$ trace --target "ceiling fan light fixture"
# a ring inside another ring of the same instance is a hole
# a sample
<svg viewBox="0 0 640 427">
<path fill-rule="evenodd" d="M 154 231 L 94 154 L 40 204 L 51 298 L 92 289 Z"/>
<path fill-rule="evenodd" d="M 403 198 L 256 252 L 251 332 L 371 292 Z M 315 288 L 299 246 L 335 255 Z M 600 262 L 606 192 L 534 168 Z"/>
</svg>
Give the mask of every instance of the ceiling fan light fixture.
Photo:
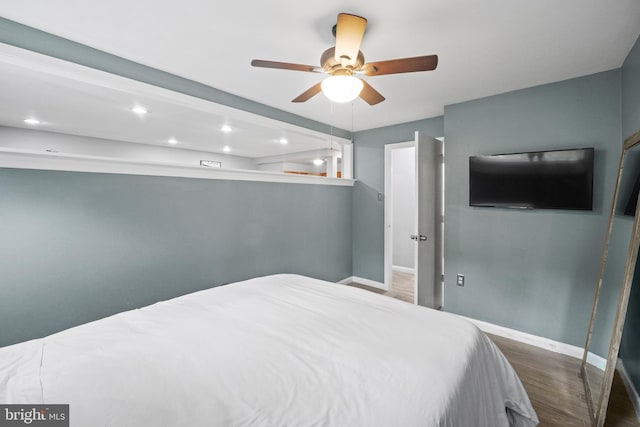
<svg viewBox="0 0 640 427">
<path fill-rule="evenodd" d="M 338 103 L 345 103 L 353 101 L 354 99 L 358 97 L 364 86 L 362 80 L 359 79 L 350 75 L 334 75 L 322 81 L 321 85 L 322 91 L 327 98 L 332 101 Z"/>
</svg>

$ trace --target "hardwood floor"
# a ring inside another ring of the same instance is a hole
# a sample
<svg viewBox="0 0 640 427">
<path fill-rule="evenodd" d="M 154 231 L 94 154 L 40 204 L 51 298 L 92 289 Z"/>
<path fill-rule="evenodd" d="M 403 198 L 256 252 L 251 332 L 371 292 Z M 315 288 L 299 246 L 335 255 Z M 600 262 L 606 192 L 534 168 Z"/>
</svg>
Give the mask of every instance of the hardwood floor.
<svg viewBox="0 0 640 427">
<path fill-rule="evenodd" d="M 580 360 L 508 339 L 493 335 L 489 335 L 507 358 L 519 376 L 539 417 L 540 426 L 562 426 L 571 427 L 576 426 L 585 427 L 591 425 L 582 381 L 579 375 Z"/>
<path fill-rule="evenodd" d="M 612 392 L 607 412 L 607 416 L 605 424 L 606 427 L 635 427 L 640 426 L 640 421 L 639 421 L 632 403 L 630 400 L 623 382 L 617 371 L 616 371 L 612 388 Z"/>
<path fill-rule="evenodd" d="M 509 339 L 493 335 L 488 335 L 505 355 L 518 374 L 531 400 L 540 420 L 540 426 L 558 427 L 591 426 L 583 385 L 579 374 L 580 360 L 572 357 L 556 353 Z M 621 379 L 616 371 L 605 427 L 636 427 L 640 425 Z"/>
<path fill-rule="evenodd" d="M 587 406 L 583 384 L 579 374 L 580 360 L 575 358 L 546 350 L 499 336 L 488 335 L 500 349 L 514 368 L 521 380 L 539 417 L 541 427 L 590 427 L 591 423 Z M 622 381 L 616 371 L 605 426 L 610 427 L 640 427 L 640 424 Z M 407 301 L 407 288 L 403 291 L 396 289 L 385 291 L 353 283 L 349 285 Z M 413 282 L 411 278 L 411 293 L 409 302 L 413 302 Z"/>
<path fill-rule="evenodd" d="M 414 277 L 413 273 L 409 273 L 393 271 L 391 289 L 388 291 L 356 283 L 349 283 L 348 285 L 368 290 L 372 292 L 388 296 L 408 302 L 413 303 L 414 301 Z"/>
<path fill-rule="evenodd" d="M 386 293 L 386 295 L 408 302 L 414 303 L 414 274 L 412 273 L 393 271 L 392 274 L 392 279 L 391 290 Z"/>
</svg>

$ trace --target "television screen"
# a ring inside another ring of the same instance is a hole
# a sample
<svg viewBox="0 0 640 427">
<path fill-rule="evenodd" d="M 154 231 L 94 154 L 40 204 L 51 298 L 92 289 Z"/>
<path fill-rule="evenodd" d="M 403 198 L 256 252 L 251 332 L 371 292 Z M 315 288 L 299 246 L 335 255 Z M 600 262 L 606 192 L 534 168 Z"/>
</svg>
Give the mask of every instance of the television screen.
<svg viewBox="0 0 640 427">
<path fill-rule="evenodd" d="M 592 210 L 593 186 L 594 148 L 576 149 L 479 156 L 469 157 L 469 204 L 473 206 L 542 209 Z"/>
</svg>

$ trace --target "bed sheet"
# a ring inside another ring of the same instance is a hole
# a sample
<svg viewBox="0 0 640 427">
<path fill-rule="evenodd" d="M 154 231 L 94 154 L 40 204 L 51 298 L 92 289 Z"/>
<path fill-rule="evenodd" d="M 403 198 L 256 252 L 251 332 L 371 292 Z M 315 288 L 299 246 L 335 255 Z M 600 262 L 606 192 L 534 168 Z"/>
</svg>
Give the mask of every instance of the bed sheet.
<svg viewBox="0 0 640 427">
<path fill-rule="evenodd" d="M 295 275 L 272 275 L 205 290 L 83 325 L 40 339 L 0 348 L 0 403 L 69 403 L 71 426 L 378 426 L 500 427 L 537 425 L 537 418 L 522 384 L 504 356 L 477 327 L 455 315 L 421 307 L 351 287 Z"/>
</svg>

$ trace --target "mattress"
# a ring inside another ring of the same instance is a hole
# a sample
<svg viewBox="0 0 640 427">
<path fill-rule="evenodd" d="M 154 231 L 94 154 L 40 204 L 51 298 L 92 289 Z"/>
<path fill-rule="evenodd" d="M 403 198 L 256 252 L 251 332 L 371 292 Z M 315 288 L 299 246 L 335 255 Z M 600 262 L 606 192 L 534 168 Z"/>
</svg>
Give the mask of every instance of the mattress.
<svg viewBox="0 0 640 427">
<path fill-rule="evenodd" d="M 295 275 L 273 275 L 213 288 L 105 318 L 39 339 L 0 348 L 0 404 L 70 404 L 70 426 L 433 426 L 468 427 L 532 426 L 537 424 L 536 414 L 516 373 L 493 343 L 472 324 L 452 314 L 421 307 L 351 287 Z"/>
</svg>

